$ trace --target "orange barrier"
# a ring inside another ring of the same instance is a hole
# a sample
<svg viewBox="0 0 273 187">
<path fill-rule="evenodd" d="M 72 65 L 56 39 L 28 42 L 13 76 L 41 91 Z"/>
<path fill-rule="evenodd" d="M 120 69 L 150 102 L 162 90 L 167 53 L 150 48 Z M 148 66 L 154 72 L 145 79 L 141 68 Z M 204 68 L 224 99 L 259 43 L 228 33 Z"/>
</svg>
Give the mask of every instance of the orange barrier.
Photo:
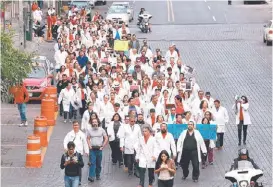
<svg viewBox="0 0 273 187">
<path fill-rule="evenodd" d="M 58 110 L 58 101 L 57 92 L 57 88 L 52 86 L 48 87 L 45 89 L 44 96 L 46 97 L 50 97 L 48 98 L 54 99 L 55 103 L 55 112 L 59 111 Z"/>
<path fill-rule="evenodd" d="M 47 16 L 47 39 L 48 41 L 52 41 L 52 17 L 51 16 Z"/>
<path fill-rule="evenodd" d="M 32 135 L 28 136 L 27 148 L 26 161 L 25 167 L 28 168 L 41 168 L 42 164 L 41 157 L 41 150 L 40 137 Z"/>
<path fill-rule="evenodd" d="M 47 118 L 43 117 L 45 116 L 39 116 L 41 117 L 36 117 L 34 120 L 34 135 L 39 136 L 40 138 L 40 142 L 42 147 L 46 147 L 48 146 L 47 133 Z"/>
<path fill-rule="evenodd" d="M 41 106 L 41 116 L 43 116 L 47 118 L 47 125 L 50 126 L 54 126 L 56 122 L 55 117 L 55 102 L 54 100 L 47 97 L 47 98 L 42 99 Z"/>
</svg>

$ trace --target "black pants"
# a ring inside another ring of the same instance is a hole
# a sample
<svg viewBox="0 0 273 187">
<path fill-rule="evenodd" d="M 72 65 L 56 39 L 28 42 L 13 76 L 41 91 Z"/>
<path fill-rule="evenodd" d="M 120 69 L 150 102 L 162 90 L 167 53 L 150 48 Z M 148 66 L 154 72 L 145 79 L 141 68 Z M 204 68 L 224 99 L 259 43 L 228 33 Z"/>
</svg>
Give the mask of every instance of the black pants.
<svg viewBox="0 0 273 187">
<path fill-rule="evenodd" d="M 71 112 L 64 112 L 64 118 L 66 121 L 67 117 L 68 114 L 70 120 L 71 118 L 72 120 L 73 114 L 72 112 Z"/>
<path fill-rule="evenodd" d="M 216 146 L 218 147 L 222 147 L 223 145 L 223 143 L 224 133 L 217 133 L 217 141 L 220 143 Z"/>
<path fill-rule="evenodd" d="M 174 179 L 166 180 L 162 180 L 158 179 L 158 187 L 173 187 Z"/>
<path fill-rule="evenodd" d="M 203 165 L 206 164 L 207 159 L 208 155 L 209 148 L 210 144 L 210 140 L 204 140 L 206 146 L 207 152 L 206 156 L 205 157 L 203 153 L 202 156 L 202 163 Z"/>
<path fill-rule="evenodd" d="M 177 156 L 174 161 L 175 161 L 175 164 L 178 168 Z M 175 144 L 177 148 L 177 143 L 178 139 L 175 139 Z M 172 152 L 172 154 L 173 154 L 173 153 Z"/>
<path fill-rule="evenodd" d="M 79 167 L 79 181 L 81 184 L 82 173 L 82 169 L 83 168 Z"/>
<path fill-rule="evenodd" d="M 242 129 L 243 131 L 243 142 L 245 143 L 246 142 L 247 134 L 247 129 L 248 125 L 244 125 L 243 122 L 244 121 L 239 121 L 241 122 L 237 125 L 238 129 L 238 135 L 239 143 L 241 143 L 242 135 Z"/>
<path fill-rule="evenodd" d="M 128 172 L 129 174 L 133 174 L 133 170 L 134 168 L 134 173 L 138 173 L 139 172 L 138 163 L 136 163 L 135 158 L 135 154 L 125 154 L 124 156 L 127 163 L 128 164 L 126 164 L 128 168 Z"/>
<path fill-rule="evenodd" d="M 231 5 L 232 3 L 232 1 L 230 0 L 228 0 L 228 5 Z"/>
<path fill-rule="evenodd" d="M 180 162 L 183 172 L 183 176 L 186 177 L 188 176 L 189 172 L 189 166 L 190 160 L 192 163 L 193 170 L 192 173 L 192 178 L 193 180 L 197 180 L 199 177 L 200 172 L 199 171 L 199 165 L 198 154 L 197 150 L 187 150 L 183 149 L 182 153 L 181 162 Z"/>
<path fill-rule="evenodd" d="M 60 107 L 60 116 L 64 115 L 63 114 L 63 105 L 61 100 Z"/>
<path fill-rule="evenodd" d="M 122 152 L 120 150 L 120 142 L 118 141 L 111 141 L 109 142 L 111 150 L 112 154 L 111 152 L 112 161 L 113 163 L 117 163 L 117 161 L 122 162 Z"/>
<path fill-rule="evenodd" d="M 144 187 L 145 178 L 146 168 L 141 168 L 140 166 L 139 171 L 140 181 L 139 185 L 142 185 L 140 186 Z M 149 181 L 149 185 L 152 185 L 154 180 L 154 168 L 148 168 L 148 175 Z"/>
<path fill-rule="evenodd" d="M 80 114 L 82 118 L 84 111 L 85 113 L 86 107 L 86 101 L 84 100 L 82 100 L 82 108 L 80 108 Z"/>
</svg>

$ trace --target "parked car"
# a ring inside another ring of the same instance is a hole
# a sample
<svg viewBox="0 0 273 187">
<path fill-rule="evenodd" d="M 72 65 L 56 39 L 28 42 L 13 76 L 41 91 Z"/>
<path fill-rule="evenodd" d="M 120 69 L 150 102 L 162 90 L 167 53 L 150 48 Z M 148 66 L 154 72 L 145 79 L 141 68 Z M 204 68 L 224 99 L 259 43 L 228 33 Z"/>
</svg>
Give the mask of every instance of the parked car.
<svg viewBox="0 0 273 187">
<path fill-rule="evenodd" d="M 110 20 L 114 22 L 119 26 L 120 26 L 124 23 L 125 23 L 127 27 L 129 24 L 130 17 L 130 13 L 127 8 L 122 5 L 122 6 L 112 4 L 107 13 L 106 20 Z"/>
<path fill-rule="evenodd" d="M 127 13 L 128 13 L 130 18 L 129 21 L 132 21 L 134 18 L 134 12 L 133 8 L 130 4 L 129 2 L 115 2 L 111 5 L 114 6 L 123 6 L 127 9 Z"/>
<path fill-rule="evenodd" d="M 273 37 L 273 24 L 272 22 L 273 20 L 270 20 L 267 25 L 264 25 L 263 41 L 265 43 L 269 46 L 270 45 L 272 45 Z"/>
<path fill-rule="evenodd" d="M 91 9 L 93 9 L 95 5 L 96 1 L 96 0 L 72 0 L 69 4 L 68 2 L 69 7 L 71 7 L 76 6 L 78 10 L 81 10 L 82 8 L 86 8 L 85 9 L 87 13 L 87 14 L 91 12 Z"/>
<path fill-rule="evenodd" d="M 42 62 L 39 62 L 39 60 L 33 60 L 33 68 L 31 72 L 32 73 L 29 73 L 27 78 L 23 80 L 24 83 L 29 94 L 30 100 L 41 100 L 42 98 L 46 87 L 50 86 L 54 84 L 54 78 L 53 74 L 54 70 L 53 63 L 51 67 L 51 63 L 49 61 L 49 67 L 46 61 Z"/>
<path fill-rule="evenodd" d="M 253 3 L 258 4 L 266 3 L 266 1 L 264 0 L 244 0 L 244 4 L 255 4 Z"/>
<path fill-rule="evenodd" d="M 107 1 L 105 0 L 96 0 L 96 4 L 101 3 L 103 4 L 101 5 L 106 5 Z"/>
</svg>

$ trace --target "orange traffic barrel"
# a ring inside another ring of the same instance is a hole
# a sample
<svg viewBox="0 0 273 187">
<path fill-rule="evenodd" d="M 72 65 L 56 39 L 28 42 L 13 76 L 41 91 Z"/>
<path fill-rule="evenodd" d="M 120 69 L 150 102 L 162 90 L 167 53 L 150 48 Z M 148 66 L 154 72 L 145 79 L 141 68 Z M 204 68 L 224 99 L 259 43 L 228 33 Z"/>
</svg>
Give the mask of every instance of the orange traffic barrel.
<svg viewBox="0 0 273 187">
<path fill-rule="evenodd" d="M 45 89 L 44 95 L 46 99 L 47 96 L 48 97 L 52 99 L 54 99 L 55 103 L 55 112 L 59 111 L 58 110 L 58 101 L 57 92 L 57 88 L 52 86 L 48 87 Z"/>
<path fill-rule="evenodd" d="M 42 98 L 41 107 L 41 116 L 45 116 L 43 117 L 47 118 L 47 125 L 50 126 L 54 126 L 55 124 L 55 101 L 52 99 L 48 98 L 44 98 L 43 100 Z"/>
<path fill-rule="evenodd" d="M 39 116 L 41 117 L 36 117 L 34 120 L 34 135 L 39 136 L 40 138 L 40 142 L 42 147 L 46 147 L 48 146 L 47 133 L 47 118 L 43 117 L 45 116 Z"/>
<path fill-rule="evenodd" d="M 27 148 L 26 161 L 25 167 L 28 168 L 40 168 L 42 166 L 41 155 L 41 150 L 40 137 L 32 135 L 28 136 Z"/>
</svg>

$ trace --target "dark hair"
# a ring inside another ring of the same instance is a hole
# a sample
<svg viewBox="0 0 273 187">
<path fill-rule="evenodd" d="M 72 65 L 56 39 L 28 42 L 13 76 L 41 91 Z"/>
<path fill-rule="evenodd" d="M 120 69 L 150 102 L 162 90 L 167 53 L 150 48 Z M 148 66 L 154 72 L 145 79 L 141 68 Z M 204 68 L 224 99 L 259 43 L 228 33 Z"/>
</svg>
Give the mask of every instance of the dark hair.
<svg viewBox="0 0 273 187">
<path fill-rule="evenodd" d="M 176 94 L 175 99 L 176 99 L 180 102 L 182 102 L 182 100 L 181 96 L 177 95 Z"/>
<path fill-rule="evenodd" d="M 68 142 L 67 147 L 68 149 L 73 148 L 75 148 L 75 143 L 73 141 L 69 141 L 71 142 Z"/>
<path fill-rule="evenodd" d="M 245 99 L 245 103 L 248 103 L 248 98 L 247 97 L 243 95 L 243 96 L 240 97 Z"/>
<path fill-rule="evenodd" d="M 176 118 L 179 116 L 183 117 L 182 116 L 182 114 L 176 114 Z"/>
<path fill-rule="evenodd" d="M 72 124 L 75 125 L 73 124 L 78 124 L 79 126 L 79 121 L 75 120 L 74 120 Z"/>
<path fill-rule="evenodd" d="M 131 102 L 134 98 L 133 99 L 132 97 L 128 99 L 128 102 Z"/>
<path fill-rule="evenodd" d="M 101 125 L 101 123 L 98 117 L 94 119 L 92 119 L 90 118 L 91 123 L 89 124 L 94 125 L 92 124 L 93 122 L 91 121 L 96 120 L 98 121 L 98 127 L 102 126 Z M 96 112 L 95 114 L 97 115 Z"/>
<path fill-rule="evenodd" d="M 91 112 L 90 116 L 89 123 L 92 124 L 92 120 L 91 116 L 94 114 L 96 117 L 97 120 L 98 118 L 98 122 L 99 120 L 98 116 L 96 112 Z M 101 122 L 99 122 L 99 123 L 100 123 Z"/>
<path fill-rule="evenodd" d="M 205 100 L 202 100 L 200 104 L 199 108 L 202 109 L 205 102 L 207 102 L 207 104 L 209 103 Z"/>
<path fill-rule="evenodd" d="M 209 113 L 210 117 L 209 121 L 213 119 L 211 119 L 212 117 L 212 113 L 209 111 L 207 111 L 203 114 L 206 115 L 206 113 Z"/>
<path fill-rule="evenodd" d="M 159 169 L 161 167 L 162 161 L 161 157 L 164 153 L 167 157 L 166 162 L 170 159 L 170 157 L 167 151 L 166 150 L 162 150 L 159 155 L 157 159 L 156 164 L 155 170 Z"/>
<path fill-rule="evenodd" d="M 220 102 L 217 98 L 215 101 L 214 99 L 214 104 L 216 102 L 220 104 Z"/>
<path fill-rule="evenodd" d="M 122 119 L 119 113 L 115 113 L 113 116 L 111 121 L 114 121 L 114 118 L 117 114 L 119 118 L 118 121 L 121 122 L 122 120 Z"/>
<path fill-rule="evenodd" d="M 204 120 L 208 120 L 208 123 L 206 124 L 210 124 L 210 120 L 207 118 L 205 117 L 203 118 L 201 123 L 204 124 Z"/>
<path fill-rule="evenodd" d="M 133 90 L 132 93 L 131 97 L 132 96 L 134 99 L 134 95 L 137 93 L 139 97 L 139 93 L 138 90 Z"/>
</svg>

